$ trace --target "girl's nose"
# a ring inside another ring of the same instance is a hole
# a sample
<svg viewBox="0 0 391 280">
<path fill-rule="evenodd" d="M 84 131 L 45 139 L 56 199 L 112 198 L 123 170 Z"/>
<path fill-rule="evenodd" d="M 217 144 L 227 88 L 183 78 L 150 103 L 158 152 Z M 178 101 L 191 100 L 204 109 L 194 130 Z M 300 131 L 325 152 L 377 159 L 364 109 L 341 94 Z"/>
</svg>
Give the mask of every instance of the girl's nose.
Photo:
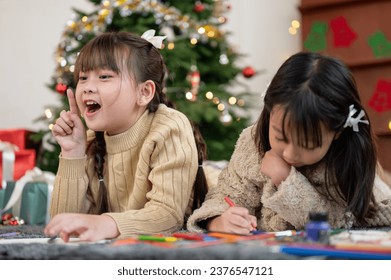
<svg viewBox="0 0 391 280">
<path fill-rule="evenodd" d="M 96 91 L 96 89 L 88 88 L 89 89 L 84 89 L 84 93 L 95 93 Z"/>
<path fill-rule="evenodd" d="M 283 152 L 283 156 L 284 160 L 288 162 L 289 163 L 295 163 L 299 158 L 299 154 L 298 150 L 293 146 L 295 145 L 287 145 L 284 150 Z"/>
<path fill-rule="evenodd" d="M 95 87 L 93 83 L 89 83 L 85 85 L 83 89 L 83 92 L 86 93 L 96 93 L 97 91 L 96 85 Z"/>
</svg>

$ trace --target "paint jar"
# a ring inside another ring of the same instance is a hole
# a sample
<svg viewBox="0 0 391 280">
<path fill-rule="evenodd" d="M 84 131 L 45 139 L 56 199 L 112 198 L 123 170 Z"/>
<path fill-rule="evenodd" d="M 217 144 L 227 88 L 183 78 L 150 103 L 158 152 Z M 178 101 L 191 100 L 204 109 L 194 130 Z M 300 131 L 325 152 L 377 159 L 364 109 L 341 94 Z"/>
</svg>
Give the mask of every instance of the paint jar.
<svg viewBox="0 0 391 280">
<path fill-rule="evenodd" d="M 329 223 L 328 222 L 328 213 L 326 212 L 311 212 L 309 215 L 309 222 L 307 223 L 305 228 L 306 234 L 305 236 L 307 241 L 320 243 L 327 244 L 329 243 L 330 227 Z"/>
</svg>

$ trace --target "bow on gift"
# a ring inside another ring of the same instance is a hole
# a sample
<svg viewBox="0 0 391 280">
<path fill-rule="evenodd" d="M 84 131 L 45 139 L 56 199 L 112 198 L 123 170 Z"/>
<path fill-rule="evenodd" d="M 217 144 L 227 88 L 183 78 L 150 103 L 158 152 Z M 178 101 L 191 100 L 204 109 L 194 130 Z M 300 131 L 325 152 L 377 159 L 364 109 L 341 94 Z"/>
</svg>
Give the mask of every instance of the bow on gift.
<svg viewBox="0 0 391 280">
<path fill-rule="evenodd" d="M 150 29 L 143 33 L 141 37 L 149 42 L 154 46 L 159 49 L 163 48 L 162 47 L 162 44 L 163 40 L 168 36 L 154 36 L 156 31 L 152 29 Z"/>
<path fill-rule="evenodd" d="M 5 186 L 7 181 L 9 180 L 13 180 L 14 172 L 15 152 L 19 150 L 17 146 L 13 144 L 8 142 L 0 141 L 0 150 L 2 153 L 2 170 L 3 168 L 2 175 L 2 182 L 1 182 L 3 189 Z"/>
</svg>

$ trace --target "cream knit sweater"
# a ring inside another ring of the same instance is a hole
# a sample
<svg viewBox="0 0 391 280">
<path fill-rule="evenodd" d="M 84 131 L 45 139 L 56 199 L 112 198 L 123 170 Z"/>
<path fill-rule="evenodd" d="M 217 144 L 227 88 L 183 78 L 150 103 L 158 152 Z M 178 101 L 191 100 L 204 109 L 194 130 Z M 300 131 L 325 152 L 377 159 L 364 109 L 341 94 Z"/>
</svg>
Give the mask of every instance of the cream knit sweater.
<svg viewBox="0 0 391 280">
<path fill-rule="evenodd" d="M 304 175 L 292 167 L 289 176 L 276 188 L 266 176 L 260 172 L 260 163 L 262 159 L 256 149 L 253 134 L 253 125 L 242 132 L 237 142 L 235 150 L 227 167 L 220 173 L 217 186 L 210 189 L 202 206 L 189 217 L 187 227 L 189 231 L 201 232 L 205 229 L 199 227 L 198 222 L 220 215 L 229 207 L 224 200 L 224 196 L 229 196 L 237 205 L 248 209 L 250 213 L 258 218 L 258 229 L 269 231 L 276 231 L 290 229 L 303 229 L 308 220 L 308 214 L 312 211 L 327 211 L 329 215 L 329 222 L 333 228 L 348 228 L 355 225 L 355 220 L 351 212 L 345 210 L 344 206 L 328 199 L 317 192 Z M 391 188 L 377 175 L 374 184 L 374 195 L 379 207 L 377 214 L 374 218 L 368 221 L 370 226 L 391 226 Z M 317 184 L 322 185 L 323 173 L 321 169 L 312 174 L 308 174 Z"/>
<path fill-rule="evenodd" d="M 109 200 L 112 212 L 103 214 L 113 217 L 118 227 L 121 238 L 134 234 L 169 233 L 180 229 L 183 225 L 185 212 L 190 200 L 193 185 L 198 167 L 197 152 L 191 124 L 184 114 L 161 104 L 155 113 L 145 112 L 136 123 L 128 130 L 121 134 L 113 136 L 105 135 L 107 154 L 105 158 L 104 175 L 105 184 L 108 190 Z M 61 157 L 51 201 L 51 215 L 64 212 L 86 213 L 89 205 L 86 196 L 86 190 L 89 183 L 92 187 L 93 195 L 96 199 L 98 188 L 98 179 L 94 169 L 93 155 L 87 154 L 84 158 L 76 159 L 68 159 Z M 88 141 L 93 140 L 94 134 L 88 131 Z"/>
</svg>

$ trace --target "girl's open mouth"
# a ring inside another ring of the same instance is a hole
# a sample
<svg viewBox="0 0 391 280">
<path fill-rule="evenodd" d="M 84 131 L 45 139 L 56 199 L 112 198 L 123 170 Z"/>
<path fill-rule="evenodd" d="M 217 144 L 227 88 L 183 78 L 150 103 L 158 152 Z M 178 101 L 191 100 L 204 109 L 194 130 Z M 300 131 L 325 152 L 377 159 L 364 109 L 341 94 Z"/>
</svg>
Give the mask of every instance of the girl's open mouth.
<svg viewBox="0 0 391 280">
<path fill-rule="evenodd" d="M 85 104 L 87 109 L 87 113 L 94 113 L 99 110 L 100 110 L 101 106 L 100 104 L 94 101 L 86 101 Z"/>
</svg>

